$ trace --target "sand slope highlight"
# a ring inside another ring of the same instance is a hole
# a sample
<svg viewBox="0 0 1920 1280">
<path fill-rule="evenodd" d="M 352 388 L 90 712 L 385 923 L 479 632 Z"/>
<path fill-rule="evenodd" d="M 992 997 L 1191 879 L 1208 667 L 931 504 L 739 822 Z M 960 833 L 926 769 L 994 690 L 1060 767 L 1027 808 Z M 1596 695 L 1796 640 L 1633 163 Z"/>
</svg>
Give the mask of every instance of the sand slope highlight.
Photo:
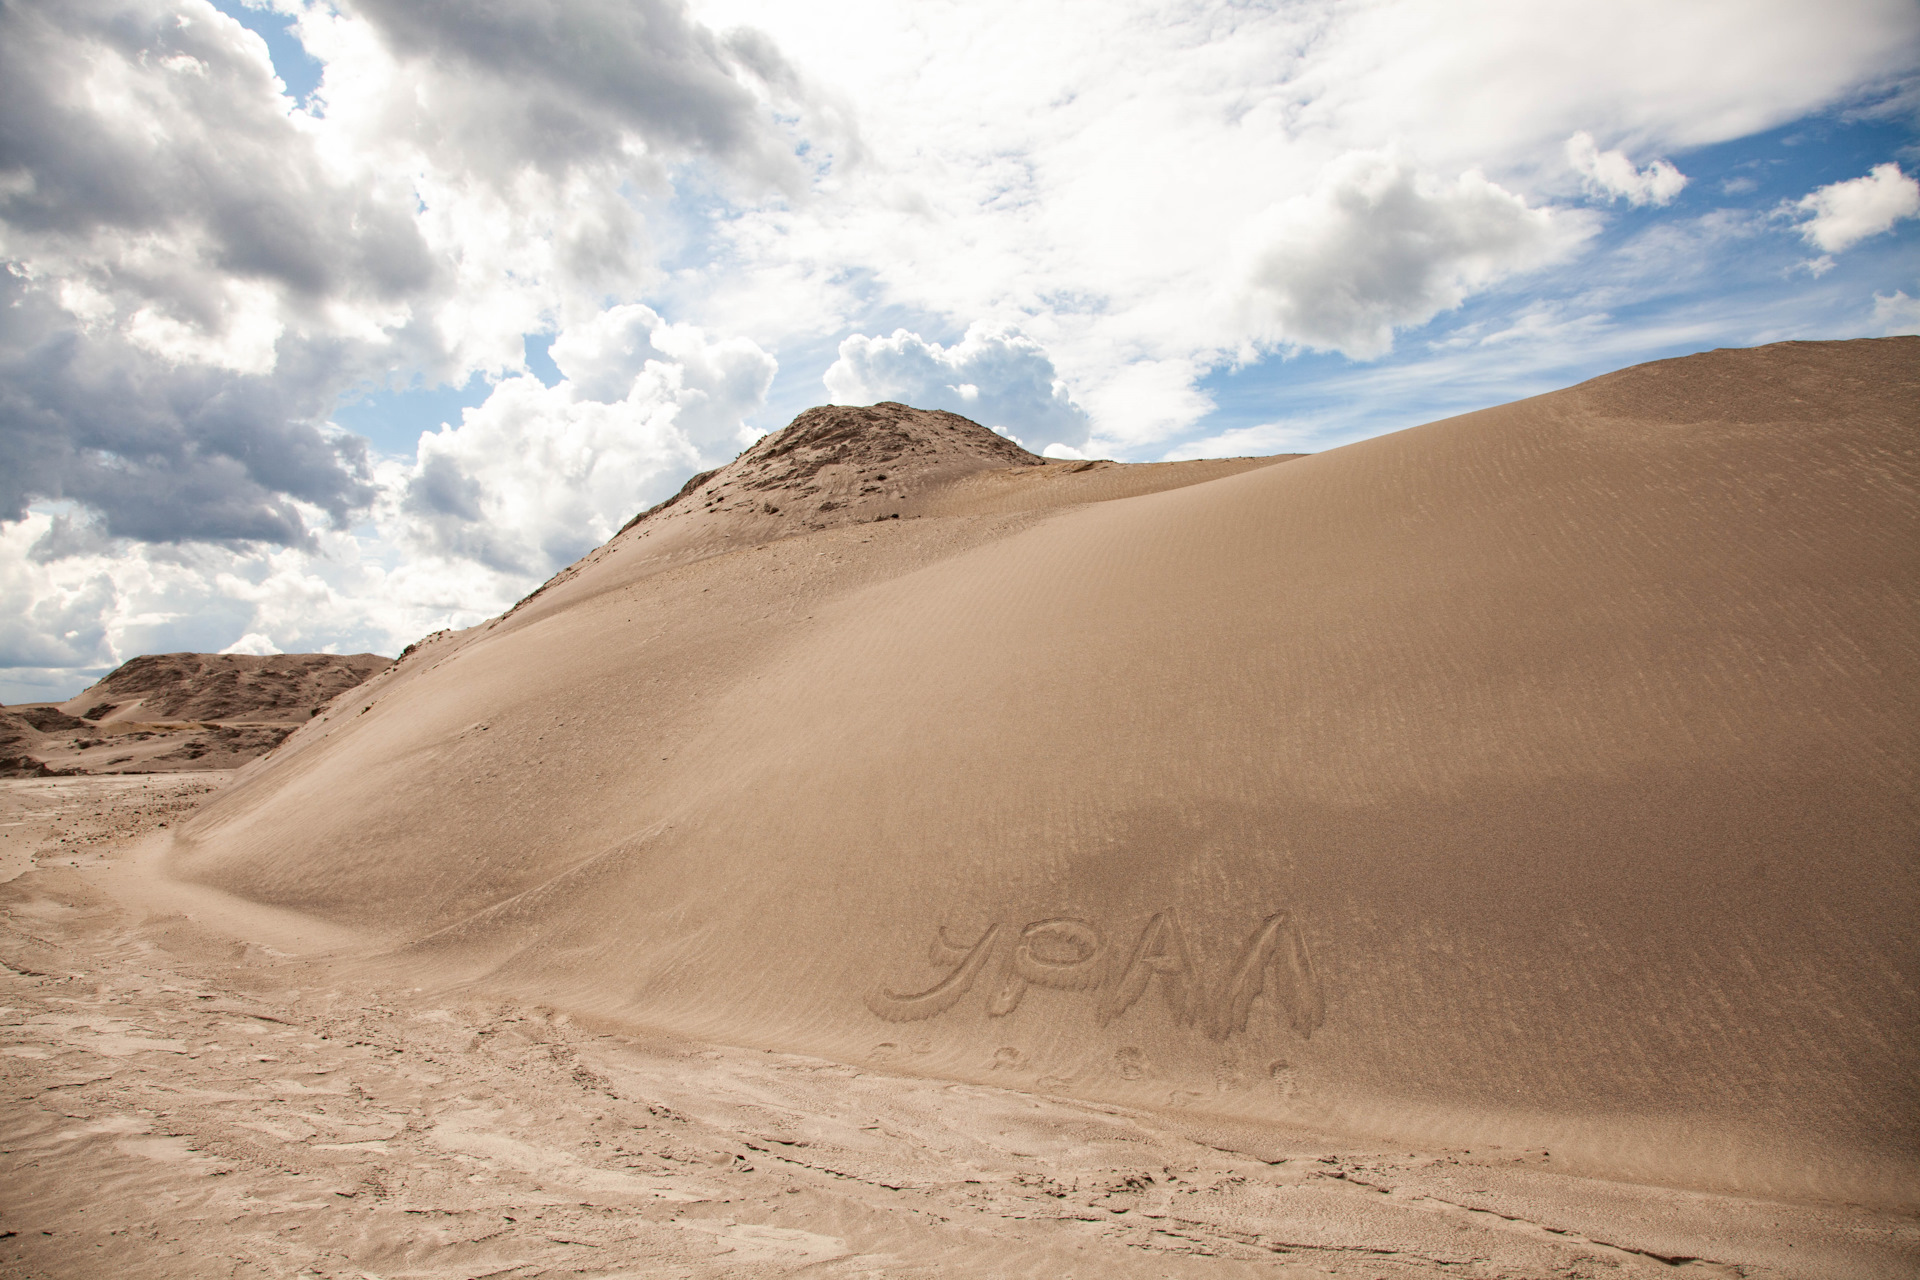
<svg viewBox="0 0 1920 1280">
<path fill-rule="evenodd" d="M 1118 501 L 966 509 L 955 480 L 916 518 L 846 526 L 651 565 L 629 531 L 508 621 L 428 645 L 295 739 L 189 828 L 175 859 L 182 876 L 385 932 L 409 974 L 537 991 L 554 1004 L 729 1040 L 1092 1096 L 1396 1133 L 1551 1146 L 1593 1170 L 1705 1185 L 1911 1204 L 1915 1198 L 1916 962 L 1916 445 L 1920 338 L 1721 351 L 1627 370 L 1575 388 L 1302 459 Z"/>
</svg>

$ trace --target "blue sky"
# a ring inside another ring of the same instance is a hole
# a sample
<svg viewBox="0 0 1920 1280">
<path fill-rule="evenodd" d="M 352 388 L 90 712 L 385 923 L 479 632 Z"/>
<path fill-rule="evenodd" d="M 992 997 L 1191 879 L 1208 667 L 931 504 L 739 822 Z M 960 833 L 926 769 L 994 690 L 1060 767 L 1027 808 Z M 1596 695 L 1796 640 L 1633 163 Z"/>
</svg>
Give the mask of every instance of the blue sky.
<svg viewBox="0 0 1920 1280">
<path fill-rule="evenodd" d="M 1905 0 L 1612 5 L 1496 0 L 1141 4 L 803 5 L 745 0 L 464 8 L 382 0 L 33 0 L 9 11 L 0 204 L 11 318 L 0 338 L 0 441 L 12 479 L 0 525 L 0 699 L 64 696 L 123 659 L 155 648 L 396 650 L 425 631 L 489 617 L 645 506 L 812 404 L 896 399 L 963 412 L 1054 455 L 1142 459 L 1318 449 L 1566 385 L 1633 363 L 1730 345 L 1920 329 L 1920 14 Z"/>
<path fill-rule="evenodd" d="M 1831 113 L 1736 141 L 1670 155 L 1690 183 L 1667 208 L 1604 207 L 1606 222 L 1587 252 L 1573 262 L 1477 297 L 1400 337 L 1391 357 L 1358 363 L 1334 352 L 1270 356 L 1247 365 L 1221 367 L 1201 382 L 1217 406 L 1203 424 L 1215 432 L 1258 427 L 1277 418 L 1314 424 L 1302 447 L 1323 447 L 1566 386 L 1633 363 L 1785 339 L 1878 336 L 1887 326 L 1875 316 L 1875 295 L 1920 296 L 1920 221 L 1908 221 L 1847 253 L 1816 278 L 1804 265 L 1818 257 L 1779 209 L 1818 187 L 1852 178 L 1893 157 L 1913 170 L 1914 136 L 1908 128 Z M 1514 362 L 1501 359 L 1498 347 L 1477 359 L 1449 359 L 1448 343 L 1461 335 L 1505 329 L 1534 308 L 1551 308 L 1593 326 L 1563 342 L 1529 344 Z M 1688 223 L 1727 217 L 1737 220 L 1740 236 L 1705 234 L 1707 255 L 1683 278 L 1647 274 L 1637 261 L 1666 238 L 1688 233 Z M 1386 369 L 1417 369 L 1414 384 L 1387 394 L 1369 388 Z"/>
</svg>

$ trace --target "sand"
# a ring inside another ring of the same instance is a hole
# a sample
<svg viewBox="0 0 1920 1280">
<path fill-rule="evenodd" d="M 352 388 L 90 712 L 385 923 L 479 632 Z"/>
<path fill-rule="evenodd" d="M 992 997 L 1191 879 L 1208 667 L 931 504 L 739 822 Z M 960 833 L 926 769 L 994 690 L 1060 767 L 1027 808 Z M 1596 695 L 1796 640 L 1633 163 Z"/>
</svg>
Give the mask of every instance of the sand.
<svg viewBox="0 0 1920 1280">
<path fill-rule="evenodd" d="M 1899 1274 L 1915 1267 L 1915 940 L 1916 437 L 1920 338 L 1707 352 L 1305 458 L 1130 466 L 1043 463 L 904 406 L 805 420 L 638 521 L 499 621 L 422 643 L 153 841 L 111 897 L 129 921 L 164 899 L 212 935 L 283 939 L 240 971 L 284 1011 L 383 999 L 392 1019 L 472 1027 L 488 1008 L 565 1023 L 570 1054 L 666 1054 L 622 1099 L 665 1090 L 813 1116 L 857 1114 L 875 1089 L 916 1118 L 877 1121 L 893 1164 L 879 1183 L 917 1188 L 926 1231 L 908 1248 L 897 1209 L 859 1229 L 759 1206 L 739 1222 L 839 1240 L 846 1274 L 1003 1273 L 1084 1242 L 1084 1274 L 1180 1274 L 1139 1252 L 1196 1203 L 1164 1181 L 1125 1214 L 1106 1213 L 1099 1188 L 1149 1170 L 1060 1136 L 1122 1116 L 1170 1171 L 1192 1159 L 1230 1210 L 1200 1231 L 1209 1266 L 1413 1267 L 1492 1275 L 1697 1263 L 1805 1275 Z M 1056 1143 L 975 1157 L 1035 1197 L 979 1208 L 950 1135 L 1003 1108 L 1030 1108 Z M 491 1152 L 576 1132 L 558 1093 L 549 1118 L 500 1104 Z M 998 1236 L 1046 1202 L 1058 1206 L 1059 1234 Z M 844 1083 L 793 1101 L 779 1062 Z M 429 1144 L 415 1141 L 383 1168 L 427 1179 Z M 631 1256 L 699 1272 L 662 1241 L 631 1243 Z M 1108 1220 L 1148 1208 L 1169 1217 L 1135 1240 Z M 393 1098 L 431 1120 L 454 1100 L 422 1090 Z M 484 1057 L 435 1050 L 491 1082 Z M 753 1128 L 708 1112 L 715 1136 Z"/>
<path fill-rule="evenodd" d="M 0 777 L 232 770 L 266 754 L 335 698 L 391 664 L 379 655 L 292 654 L 256 655 L 175 653 L 135 657 L 65 703 L 24 704 L 0 709 Z"/>
<path fill-rule="evenodd" d="M 1351 1277 L 1901 1276 L 1911 1274 L 1916 1236 L 1912 1214 L 1602 1181 L 1570 1173 L 1551 1149 L 1392 1144 L 1171 1110 L 1096 1103 L 1038 1090 L 1011 1067 L 976 1085 L 910 1073 L 920 1042 L 903 1036 L 900 1062 L 866 1065 L 703 1042 L 478 990 L 427 990 L 364 967 L 355 931 L 185 888 L 157 873 L 169 827 L 233 783 L 231 773 L 0 781 L 0 829 L 18 857 L 0 870 L 0 1277 L 280 1278 L 664 1277 Z"/>
</svg>

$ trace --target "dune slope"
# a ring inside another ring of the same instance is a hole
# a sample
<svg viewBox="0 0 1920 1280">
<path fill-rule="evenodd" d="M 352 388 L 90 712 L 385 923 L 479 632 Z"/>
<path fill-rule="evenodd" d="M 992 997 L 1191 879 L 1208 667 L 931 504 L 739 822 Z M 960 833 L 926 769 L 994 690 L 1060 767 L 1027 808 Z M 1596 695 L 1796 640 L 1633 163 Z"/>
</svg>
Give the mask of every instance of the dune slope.
<svg viewBox="0 0 1920 1280">
<path fill-rule="evenodd" d="M 1075 496 L 1064 468 L 980 469 L 926 490 L 921 514 L 773 538 L 742 524 L 739 551 L 648 552 L 643 520 L 505 622 L 434 640 L 301 734 L 183 833 L 172 864 L 182 877 L 372 929 L 413 980 L 495 984 L 578 1010 L 728 1040 L 1124 1101 L 1469 1143 L 1548 1147 L 1577 1168 L 1678 1183 L 1905 1204 L 1916 1202 L 1916 758 L 1919 338 L 1720 351 L 1626 370 L 1576 387 L 1279 465 Z"/>
</svg>

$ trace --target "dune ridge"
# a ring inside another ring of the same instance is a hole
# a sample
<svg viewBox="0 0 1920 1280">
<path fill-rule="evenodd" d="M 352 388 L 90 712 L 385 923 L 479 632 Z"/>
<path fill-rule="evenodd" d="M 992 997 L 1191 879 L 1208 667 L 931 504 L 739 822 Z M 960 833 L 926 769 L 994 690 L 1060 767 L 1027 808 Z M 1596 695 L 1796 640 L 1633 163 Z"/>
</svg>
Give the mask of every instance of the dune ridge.
<svg viewBox="0 0 1920 1280">
<path fill-rule="evenodd" d="M 1911 1206 L 1916 1200 L 1915 738 L 1918 338 L 1705 352 L 1286 463 L 1127 481 L 1009 458 L 868 503 L 844 523 L 770 537 L 763 510 L 721 514 L 714 477 L 625 531 L 508 619 L 424 645 L 210 805 L 177 839 L 176 875 L 375 931 L 413 979 L 514 991 L 587 1014 L 716 1039 L 1127 1103 L 1376 1133 L 1549 1146 L 1575 1168 L 1659 1182 Z"/>
<path fill-rule="evenodd" d="M 391 664 L 389 659 L 373 654 L 278 654 L 270 655 L 173 653 L 135 656 L 65 703 L 25 705 L 0 710 L 0 776 L 45 776 L 223 770 L 236 768 L 273 750 L 298 726 L 320 712 L 330 701 Z"/>
</svg>

